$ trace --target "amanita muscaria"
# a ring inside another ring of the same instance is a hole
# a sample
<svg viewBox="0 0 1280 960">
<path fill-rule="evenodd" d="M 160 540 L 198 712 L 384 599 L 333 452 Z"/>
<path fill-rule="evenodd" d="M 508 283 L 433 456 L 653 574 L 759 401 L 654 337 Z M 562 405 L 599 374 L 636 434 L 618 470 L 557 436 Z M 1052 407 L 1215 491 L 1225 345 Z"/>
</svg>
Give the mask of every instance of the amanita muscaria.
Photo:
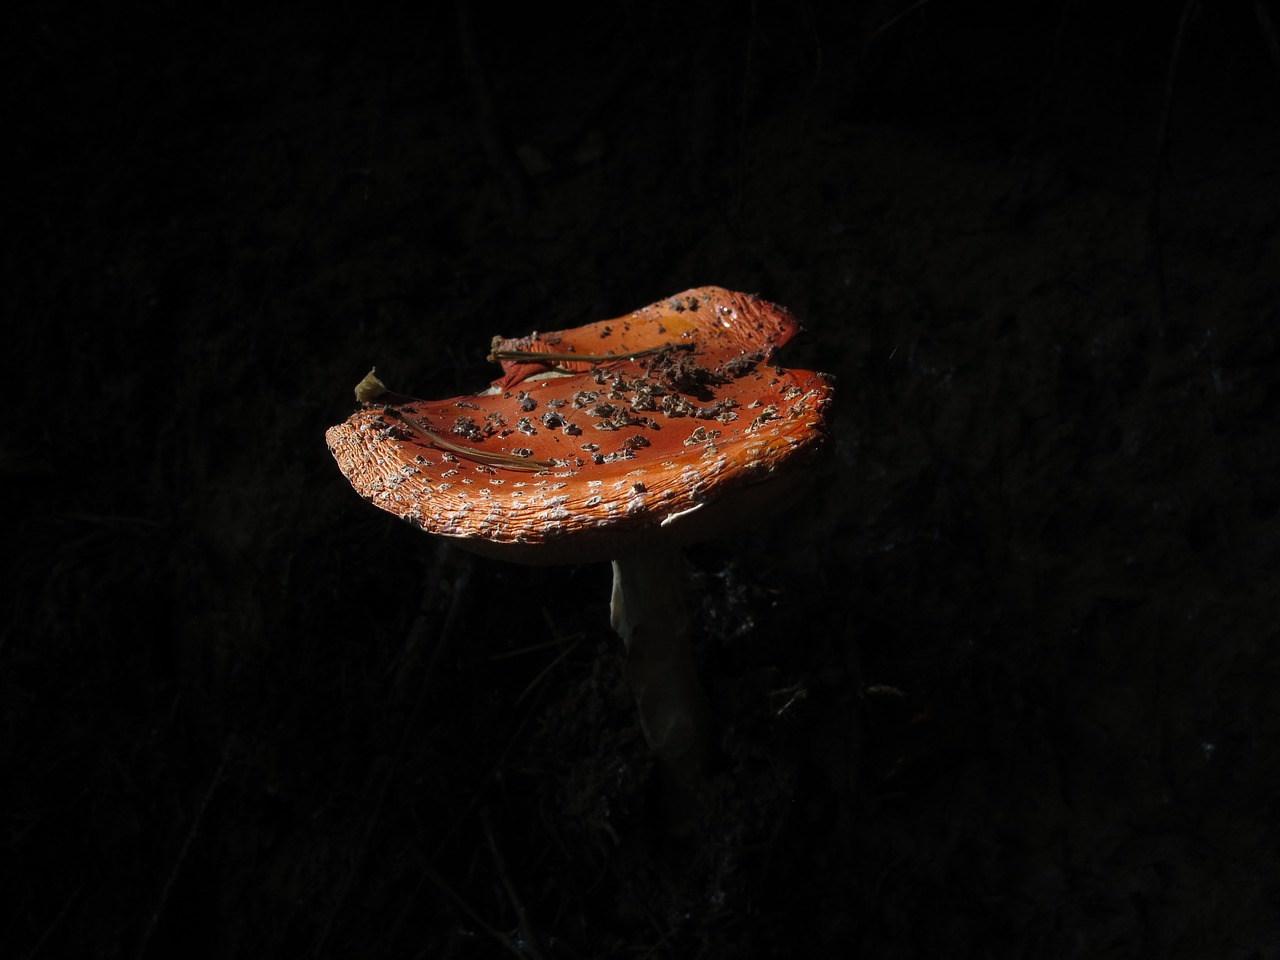
<svg viewBox="0 0 1280 960">
<path fill-rule="evenodd" d="M 486 393 L 427 402 L 389 392 L 371 373 L 356 389 L 363 408 L 325 434 L 331 452 L 356 491 L 380 508 L 480 554 L 526 564 L 581 563 L 607 559 L 613 562 L 612 624 L 627 645 L 629 677 L 646 739 L 662 762 L 686 788 L 699 782 L 713 737 L 710 711 L 691 653 L 678 547 L 750 526 L 804 491 L 824 443 L 833 380 L 825 374 L 780 368 L 767 362 L 801 327 L 787 310 L 762 300 L 711 286 L 690 290 L 615 320 L 513 340 L 494 339 L 492 359 L 502 362 L 505 372 Z"/>
</svg>

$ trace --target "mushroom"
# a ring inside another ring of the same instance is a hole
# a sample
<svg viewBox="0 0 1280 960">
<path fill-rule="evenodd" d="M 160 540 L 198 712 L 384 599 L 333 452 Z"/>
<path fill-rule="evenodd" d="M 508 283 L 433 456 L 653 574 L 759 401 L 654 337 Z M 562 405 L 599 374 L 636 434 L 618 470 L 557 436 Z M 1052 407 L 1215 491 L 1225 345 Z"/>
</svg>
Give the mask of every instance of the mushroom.
<svg viewBox="0 0 1280 960">
<path fill-rule="evenodd" d="M 801 328 L 788 311 L 762 300 L 712 287 L 691 290 L 622 318 L 556 333 L 494 342 L 492 358 L 503 363 L 505 372 L 486 393 L 428 402 L 389 392 L 371 372 L 355 391 L 363 408 L 326 432 L 329 448 L 354 490 L 381 508 L 479 554 L 525 564 L 581 563 L 607 559 L 613 563 L 612 625 L 626 644 L 629 678 L 645 738 L 680 792 L 696 794 L 712 744 L 711 712 L 691 653 L 678 554 L 681 546 L 748 526 L 803 492 L 824 442 L 833 379 L 824 374 L 772 366 L 767 358 Z"/>
</svg>

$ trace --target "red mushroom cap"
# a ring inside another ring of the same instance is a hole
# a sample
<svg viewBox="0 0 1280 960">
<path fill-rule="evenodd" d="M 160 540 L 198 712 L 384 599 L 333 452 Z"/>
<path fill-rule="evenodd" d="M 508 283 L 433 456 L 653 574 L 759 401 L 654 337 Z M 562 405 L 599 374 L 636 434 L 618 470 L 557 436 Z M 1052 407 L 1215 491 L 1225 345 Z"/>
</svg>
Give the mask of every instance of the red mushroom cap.
<svg viewBox="0 0 1280 960">
<path fill-rule="evenodd" d="M 535 374 L 554 369 L 566 372 L 586 372 L 611 358 L 627 358 L 672 345 L 695 346 L 703 363 L 713 365 L 743 357 L 767 361 L 775 348 L 783 346 L 802 329 L 798 321 L 784 308 L 748 294 L 707 286 L 685 291 L 622 317 L 550 333 L 535 333 L 517 339 L 494 338 L 489 359 L 501 362 L 505 375 L 494 383 L 504 390 Z M 543 354 L 555 359 L 540 360 L 527 354 Z"/>
<path fill-rule="evenodd" d="M 479 552 L 523 563 L 583 562 L 610 559 L 663 544 L 687 543 L 748 525 L 765 507 L 786 502 L 807 484 L 811 464 L 823 446 L 833 381 L 824 374 L 767 366 L 745 353 L 748 337 L 736 348 L 714 338 L 708 348 L 697 337 L 642 347 L 643 355 L 591 365 L 583 372 L 510 382 L 511 372 L 495 383 L 502 391 L 430 402 L 387 393 L 376 380 L 366 379 L 359 392 L 367 405 L 326 434 L 331 453 L 354 488 L 378 507 Z M 777 327 L 755 355 L 771 351 Z M 579 330 L 554 335 L 581 344 Z M 624 355 L 636 349 L 630 340 L 618 344 Z"/>
</svg>

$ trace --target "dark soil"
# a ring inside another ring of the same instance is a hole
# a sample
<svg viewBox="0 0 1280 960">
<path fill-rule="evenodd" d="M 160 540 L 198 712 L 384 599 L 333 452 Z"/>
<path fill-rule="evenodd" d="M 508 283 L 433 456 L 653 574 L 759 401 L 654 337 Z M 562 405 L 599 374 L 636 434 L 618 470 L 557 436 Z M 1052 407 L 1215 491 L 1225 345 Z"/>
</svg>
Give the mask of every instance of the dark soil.
<svg viewBox="0 0 1280 960">
<path fill-rule="evenodd" d="M 0 436 L 5 569 L 0 660 L 2 820 L 0 953 L 11 958 L 92 957 L 1274 957 L 1280 938 L 1280 430 L 1280 13 L 1264 2 L 1187 3 L 1160 7 L 883 0 L 858 4 L 603 4 L 559 22 L 540 7 L 422 5 L 416 15 L 233 13 L 224 5 L 135 4 L 81 15 L 52 5 L 9 17 L 4 370 L 12 416 Z M 339 476 L 322 434 L 354 409 L 352 389 L 372 365 L 392 388 L 427 398 L 468 392 L 493 379 L 489 340 L 605 319 L 702 283 L 757 292 L 794 310 L 809 330 L 780 359 L 839 377 L 832 455 L 807 500 L 783 516 L 686 552 L 690 596 L 721 739 L 709 808 L 689 839 L 666 838 L 608 613 L 608 566 L 521 568 L 473 557 L 370 508 Z"/>
</svg>

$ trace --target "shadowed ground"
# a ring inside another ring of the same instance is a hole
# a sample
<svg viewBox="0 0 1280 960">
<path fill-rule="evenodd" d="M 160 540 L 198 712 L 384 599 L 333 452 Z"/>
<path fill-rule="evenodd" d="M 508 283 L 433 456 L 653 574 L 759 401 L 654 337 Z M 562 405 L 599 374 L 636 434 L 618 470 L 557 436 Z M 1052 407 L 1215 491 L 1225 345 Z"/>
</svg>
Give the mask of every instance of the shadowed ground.
<svg viewBox="0 0 1280 960">
<path fill-rule="evenodd" d="M 428 957 L 1079 956 L 1266 957 L 1280 939 L 1277 545 L 1280 541 L 1280 63 L 1266 6 L 1225 2 L 1190 19 L 1171 72 L 1180 11 L 1120 16 L 1098 4 L 1054 4 L 1031 16 L 997 3 L 877 3 L 849 7 L 609 5 L 563 26 L 484 2 L 411 16 L 127 12 L 17 15 L 8 45 L 12 87 L 3 359 L 11 412 L 0 438 L 6 538 L 0 672 L 4 955 L 15 957 L 423 956 Z M 701 664 L 722 735 L 711 810 L 686 844 L 662 839 L 646 754 L 608 622 L 608 566 L 521 568 L 472 557 L 396 522 L 353 495 L 324 447 L 323 432 L 354 409 L 351 390 L 372 365 L 395 390 L 442 398 L 490 381 L 489 341 L 616 316 L 690 286 L 712 283 L 757 293 L 791 308 L 809 329 L 782 359 L 838 375 L 837 441 L 807 500 L 782 517 L 685 554 Z"/>
</svg>

